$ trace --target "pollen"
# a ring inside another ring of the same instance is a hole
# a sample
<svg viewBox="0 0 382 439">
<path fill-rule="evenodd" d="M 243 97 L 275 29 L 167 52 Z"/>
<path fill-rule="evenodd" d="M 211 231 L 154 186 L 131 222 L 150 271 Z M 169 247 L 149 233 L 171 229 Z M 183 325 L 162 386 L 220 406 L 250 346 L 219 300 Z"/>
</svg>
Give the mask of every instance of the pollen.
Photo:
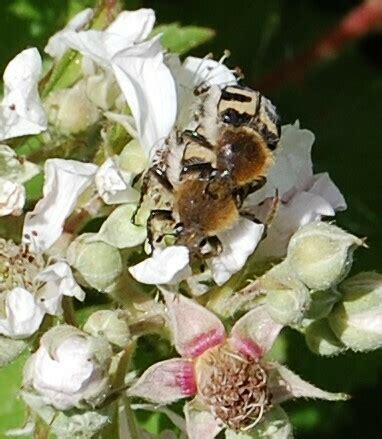
<svg viewBox="0 0 382 439">
<path fill-rule="evenodd" d="M 271 397 L 267 383 L 268 379 L 267 372 L 258 361 L 243 354 L 233 351 L 226 344 L 208 351 L 200 359 L 198 366 L 198 392 L 204 403 L 209 406 L 211 412 L 229 428 L 236 431 L 245 431 L 254 427 L 262 418 L 264 414 L 271 406 Z"/>
<path fill-rule="evenodd" d="M 0 293 L 16 287 L 20 287 L 30 289 L 33 285 L 33 280 L 39 271 L 43 268 L 44 264 L 43 258 L 39 255 L 36 255 L 31 252 L 28 245 L 17 245 L 11 241 L 0 239 Z"/>
</svg>

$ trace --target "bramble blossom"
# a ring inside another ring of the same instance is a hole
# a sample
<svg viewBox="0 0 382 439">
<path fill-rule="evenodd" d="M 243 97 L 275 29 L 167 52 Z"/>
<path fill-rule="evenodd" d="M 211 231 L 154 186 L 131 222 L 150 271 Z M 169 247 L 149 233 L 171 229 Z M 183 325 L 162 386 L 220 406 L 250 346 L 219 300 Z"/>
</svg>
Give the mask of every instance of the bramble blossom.
<svg viewBox="0 0 382 439">
<path fill-rule="evenodd" d="M 195 396 L 193 400 L 185 405 L 188 438 L 193 439 L 202 438 L 213 439 L 224 427 L 236 431 L 246 431 L 251 430 L 266 417 L 270 408 L 286 400 L 297 397 L 307 397 L 334 400 L 346 399 L 346 395 L 326 392 L 308 384 L 284 366 L 264 360 L 264 355 L 268 352 L 282 327 L 271 319 L 262 306 L 256 307 L 236 322 L 228 337 L 221 321 L 211 312 L 187 298 L 162 290 L 166 301 L 175 347 L 182 357 L 163 361 L 148 368 L 133 386 L 128 391 L 128 395 L 143 398 L 157 404 L 168 404 L 182 398 Z"/>
</svg>

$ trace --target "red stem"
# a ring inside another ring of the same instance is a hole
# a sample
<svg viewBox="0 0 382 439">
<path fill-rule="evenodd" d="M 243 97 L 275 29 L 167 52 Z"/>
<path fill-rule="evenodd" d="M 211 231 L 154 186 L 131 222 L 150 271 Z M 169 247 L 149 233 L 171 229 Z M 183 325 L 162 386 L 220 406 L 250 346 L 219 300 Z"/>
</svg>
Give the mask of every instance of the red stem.
<svg viewBox="0 0 382 439">
<path fill-rule="evenodd" d="M 285 62 L 269 75 L 257 81 L 257 87 L 263 91 L 275 90 L 289 81 L 297 81 L 302 80 L 308 70 L 318 62 L 337 55 L 348 43 L 361 37 L 377 27 L 382 25 L 382 0 L 369 0 L 352 10 L 344 16 L 336 26 L 317 39 L 315 43 L 307 50 L 291 60 Z"/>
</svg>

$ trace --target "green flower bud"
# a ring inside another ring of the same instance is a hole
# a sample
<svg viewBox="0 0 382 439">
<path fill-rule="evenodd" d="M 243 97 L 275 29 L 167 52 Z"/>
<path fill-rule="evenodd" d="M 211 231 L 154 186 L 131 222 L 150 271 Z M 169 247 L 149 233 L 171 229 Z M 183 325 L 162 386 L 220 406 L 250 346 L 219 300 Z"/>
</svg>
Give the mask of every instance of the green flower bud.
<svg viewBox="0 0 382 439">
<path fill-rule="evenodd" d="M 89 286 L 103 292 L 109 292 L 113 288 L 122 272 L 123 269 L 121 256 L 118 249 L 104 242 L 95 240 L 95 234 L 85 234 L 80 236 L 69 245 L 67 252 L 68 263 L 76 269 L 79 278 L 79 282 L 85 286 Z"/>
<path fill-rule="evenodd" d="M 126 145 L 122 151 L 119 156 L 119 166 L 123 171 L 138 174 L 144 171 L 148 164 L 148 160 L 144 150 L 140 144 L 135 138 Z"/>
<path fill-rule="evenodd" d="M 120 92 L 119 88 L 112 74 L 99 73 L 101 74 L 93 75 L 89 76 L 86 80 L 86 93 L 88 98 L 98 107 L 104 110 L 110 109 L 113 105 Z"/>
<path fill-rule="evenodd" d="M 147 229 L 145 225 L 136 225 L 132 222 L 132 218 L 137 209 L 137 204 L 126 204 L 118 207 L 111 213 L 101 227 L 97 235 L 98 239 L 115 247 L 120 248 L 128 248 L 136 246 L 143 243 L 145 241 L 147 234 Z"/>
<path fill-rule="evenodd" d="M 90 101 L 86 93 L 86 87 L 84 82 L 80 81 L 73 88 L 61 90 L 51 93 L 46 102 L 48 112 L 49 122 L 64 134 L 76 134 L 86 130 L 87 128 L 96 123 L 100 116 L 99 112 L 96 105 Z"/>
<path fill-rule="evenodd" d="M 266 293 L 266 304 L 267 310 L 271 317 L 280 324 L 286 325 L 298 323 L 303 317 L 306 310 L 309 306 L 310 300 L 310 296 L 309 291 L 301 281 L 289 273 L 287 264 L 283 263 L 276 266 L 260 278 L 260 289 Z"/>
<path fill-rule="evenodd" d="M 122 348 L 126 346 L 130 340 L 130 330 L 125 316 L 122 311 L 116 310 L 115 311 L 109 310 L 100 310 L 92 314 L 88 319 L 84 326 L 84 330 L 88 333 L 96 337 L 103 337 L 111 343 Z"/>
<path fill-rule="evenodd" d="M 374 350 L 382 347 L 382 275 L 377 273 L 367 272 L 361 273 L 348 279 L 341 284 L 339 289 L 343 294 L 343 300 L 335 306 L 332 312 L 329 316 L 329 323 L 336 336 L 348 347 L 355 351 L 363 351 Z"/>
<path fill-rule="evenodd" d="M 316 290 L 324 290 L 336 285 L 345 277 L 351 267 L 353 251 L 358 246 L 362 245 L 362 240 L 346 232 L 335 226 L 322 222 L 314 222 L 300 228 L 292 237 L 289 244 L 287 259 L 291 271 L 295 273 L 300 280 L 306 284 L 308 288 Z"/>
<path fill-rule="evenodd" d="M 341 299 L 341 295 L 334 289 L 327 290 L 321 290 L 315 291 L 311 293 L 311 302 L 308 310 L 305 317 L 312 320 L 317 320 L 322 319 L 327 317 L 333 308 L 334 305 Z"/>
<path fill-rule="evenodd" d="M 333 356 L 343 352 L 347 349 L 338 339 L 333 332 L 330 327 L 326 319 L 322 319 L 312 323 L 306 328 L 305 335 L 306 342 L 310 350 L 315 353 L 319 355 L 326 356 Z"/>
</svg>

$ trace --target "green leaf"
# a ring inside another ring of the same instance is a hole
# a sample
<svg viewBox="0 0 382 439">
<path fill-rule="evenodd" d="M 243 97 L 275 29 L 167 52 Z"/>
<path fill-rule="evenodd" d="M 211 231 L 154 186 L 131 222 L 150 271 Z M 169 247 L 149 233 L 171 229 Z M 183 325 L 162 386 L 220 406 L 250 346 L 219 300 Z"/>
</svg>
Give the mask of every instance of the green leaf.
<svg viewBox="0 0 382 439">
<path fill-rule="evenodd" d="M 0 370 L 0 399 L 1 403 L 0 420 L 0 437 L 4 437 L 5 433 L 8 429 L 21 427 L 25 420 L 25 409 L 24 405 L 18 396 L 22 378 L 22 369 L 27 358 L 27 354 L 21 356 L 14 362 L 10 364 L 6 367 Z"/>
<path fill-rule="evenodd" d="M 26 195 L 28 201 L 34 201 L 40 199 L 42 196 L 42 191 L 44 180 L 44 173 L 41 172 L 30 180 L 25 183 Z"/>
<path fill-rule="evenodd" d="M 23 340 L 15 340 L 5 337 L 0 336 L 0 367 L 4 366 L 11 362 L 15 359 L 23 352 L 27 345 L 27 342 Z"/>
<path fill-rule="evenodd" d="M 211 29 L 197 26 L 188 26 L 182 27 L 177 23 L 173 23 L 166 25 L 161 25 L 155 28 L 152 36 L 162 33 L 161 42 L 163 46 L 171 52 L 181 54 L 188 52 L 192 49 L 205 43 L 215 36 L 215 31 Z"/>
</svg>

